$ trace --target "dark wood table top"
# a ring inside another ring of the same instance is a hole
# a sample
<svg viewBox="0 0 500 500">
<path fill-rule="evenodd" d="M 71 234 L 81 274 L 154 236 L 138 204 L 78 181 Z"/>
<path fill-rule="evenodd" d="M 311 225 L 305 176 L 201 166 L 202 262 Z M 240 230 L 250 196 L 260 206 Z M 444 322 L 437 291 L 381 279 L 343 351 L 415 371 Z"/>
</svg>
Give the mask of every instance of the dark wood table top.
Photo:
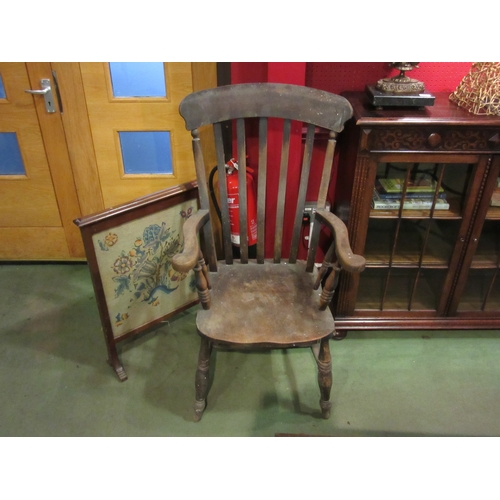
<svg viewBox="0 0 500 500">
<path fill-rule="evenodd" d="M 435 102 L 433 106 L 427 106 L 423 108 L 399 107 L 387 107 L 383 109 L 377 109 L 370 102 L 365 92 L 345 92 L 341 94 L 348 99 L 354 110 L 354 117 L 358 125 L 363 126 L 386 125 L 390 124 L 405 125 L 425 125 L 434 124 L 447 125 L 500 127 L 500 116 L 494 115 L 474 115 L 456 104 L 449 99 L 450 92 L 431 93 L 435 96 Z"/>
</svg>

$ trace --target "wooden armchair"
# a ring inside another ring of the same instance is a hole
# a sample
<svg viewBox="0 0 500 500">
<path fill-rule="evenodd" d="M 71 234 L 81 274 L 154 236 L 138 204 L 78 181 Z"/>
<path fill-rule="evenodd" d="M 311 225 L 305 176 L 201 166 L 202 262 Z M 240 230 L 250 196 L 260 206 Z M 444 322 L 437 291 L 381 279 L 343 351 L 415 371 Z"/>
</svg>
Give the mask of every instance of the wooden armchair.
<svg viewBox="0 0 500 500">
<path fill-rule="evenodd" d="M 180 112 L 191 135 L 199 188 L 200 210 L 186 221 L 184 228 L 184 251 L 173 258 L 173 267 L 180 272 L 194 271 L 202 309 L 197 314 L 197 328 L 201 341 L 196 378 L 195 421 L 200 420 L 206 405 L 209 365 L 212 348 L 243 349 L 282 349 L 296 347 L 311 347 L 317 362 L 322 416 L 328 419 L 331 407 L 330 396 L 332 378 L 329 340 L 335 333 L 334 319 L 328 306 L 333 296 L 340 270 L 359 272 L 364 269 L 365 259 L 352 253 L 345 224 L 326 208 L 337 134 L 352 114 L 351 105 L 342 97 L 312 88 L 283 84 L 259 83 L 232 85 L 201 91 L 187 96 L 180 104 Z M 237 259 L 232 244 L 225 165 L 228 158 L 224 150 L 224 133 L 230 121 L 234 121 L 239 164 L 239 228 L 247 228 L 247 140 L 252 123 L 258 137 L 258 157 L 254 162 L 257 172 L 257 244 L 249 249 L 248 231 L 240 231 Z M 314 223 L 306 259 L 298 259 L 299 249 L 303 242 L 303 218 L 317 132 L 322 134 L 325 149 L 319 174 L 315 173 L 321 180 L 315 199 Z M 297 201 L 294 207 L 285 206 L 290 146 L 293 126 L 298 124 L 306 132 L 298 190 L 293 195 Z M 220 221 L 211 220 L 209 188 L 201 136 L 206 137 L 206 127 L 213 127 L 219 185 Z M 281 159 L 278 165 L 268 164 L 268 123 L 282 123 Z M 273 221 L 266 220 L 266 207 L 276 201 L 274 256 L 268 259 L 265 254 L 265 236 L 269 237 L 269 227 Z M 327 226 L 330 237 L 321 267 L 315 263 L 322 223 Z M 267 180 L 271 169 L 279 169 L 279 184 L 276 196 L 269 197 Z M 220 228 L 223 259 L 218 261 L 213 228 Z M 291 221 L 291 213 L 294 221 L 291 242 L 284 238 L 284 222 Z M 254 248 L 256 259 L 248 257 Z"/>
</svg>

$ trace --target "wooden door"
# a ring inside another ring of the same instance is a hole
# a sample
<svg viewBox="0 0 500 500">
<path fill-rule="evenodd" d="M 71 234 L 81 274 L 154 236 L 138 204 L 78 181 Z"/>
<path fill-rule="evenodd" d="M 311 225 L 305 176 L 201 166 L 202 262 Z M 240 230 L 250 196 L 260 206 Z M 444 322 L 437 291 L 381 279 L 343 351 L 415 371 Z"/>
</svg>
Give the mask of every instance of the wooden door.
<svg viewBox="0 0 500 500">
<path fill-rule="evenodd" d="M 0 260 L 83 260 L 85 256 L 79 230 L 73 223 L 76 218 L 89 215 L 162 189 L 195 179 L 190 137 L 178 112 L 179 103 L 188 93 L 217 85 L 215 63 L 163 63 L 166 91 L 163 97 L 115 97 L 108 63 L 57 62 L 53 63 L 0 63 L 0 173 L 6 144 L 14 144 L 19 161 L 0 176 Z M 121 136 L 122 132 L 160 132 L 161 137 L 168 136 L 171 171 L 166 173 L 130 173 L 125 172 Z M 45 109 L 43 96 L 26 94 L 25 89 L 40 89 L 41 78 L 51 80 L 55 91 L 56 113 L 48 113 Z"/>
<path fill-rule="evenodd" d="M 196 179 L 189 135 L 178 111 L 180 101 L 193 90 L 193 72 L 191 63 L 159 63 L 162 90 L 151 89 L 151 95 L 134 95 L 134 90 L 120 89 L 117 75 L 126 72 L 133 73 L 138 65 L 150 63 L 100 63 L 80 63 L 82 79 L 104 206 L 108 207 L 127 202 L 140 196 Z M 158 155 L 168 163 L 158 166 L 154 165 Z M 159 153 L 147 151 L 150 146 L 160 148 Z M 138 72 L 147 71 L 147 67 L 139 66 Z M 127 74 L 132 80 L 135 76 Z M 119 65 L 126 65 L 123 70 Z"/>
<path fill-rule="evenodd" d="M 72 221 L 80 212 L 59 109 L 53 114 L 46 111 L 43 95 L 29 95 L 24 91 L 41 89 L 40 79 L 49 79 L 54 86 L 50 63 L 0 63 L 0 251 L 0 259 L 25 260 L 69 259 L 84 256 L 81 239 Z"/>
</svg>

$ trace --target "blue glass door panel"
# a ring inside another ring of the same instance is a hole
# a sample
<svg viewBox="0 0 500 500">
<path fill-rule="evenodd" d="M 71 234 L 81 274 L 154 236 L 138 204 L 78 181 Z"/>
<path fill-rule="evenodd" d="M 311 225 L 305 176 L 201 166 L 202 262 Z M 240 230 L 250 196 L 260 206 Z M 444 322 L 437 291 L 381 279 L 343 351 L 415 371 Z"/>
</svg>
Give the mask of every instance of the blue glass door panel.
<svg viewBox="0 0 500 500">
<path fill-rule="evenodd" d="M 0 134 L 0 175 L 24 175 L 26 174 L 24 165 L 16 134 L 13 132 L 4 132 Z"/>
<path fill-rule="evenodd" d="M 114 97 L 124 98 L 129 97 L 166 97 L 166 86 L 164 68 L 163 62 L 112 62 L 109 63 L 113 92 Z"/>
<path fill-rule="evenodd" d="M 121 131 L 119 134 L 124 170 L 124 174 L 173 174 L 170 131 Z"/>
<path fill-rule="evenodd" d="M 5 89 L 4 86 L 3 81 L 1 75 L 0 76 L 0 99 L 5 99 L 6 97 Z"/>
</svg>

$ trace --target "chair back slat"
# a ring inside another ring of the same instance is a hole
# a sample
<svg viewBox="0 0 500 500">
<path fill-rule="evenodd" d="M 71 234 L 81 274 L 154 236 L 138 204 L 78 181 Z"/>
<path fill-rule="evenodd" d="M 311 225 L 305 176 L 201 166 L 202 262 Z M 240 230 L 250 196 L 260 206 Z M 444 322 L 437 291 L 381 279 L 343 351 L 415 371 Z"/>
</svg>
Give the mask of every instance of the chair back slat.
<svg viewBox="0 0 500 500">
<path fill-rule="evenodd" d="M 296 263 L 297 257 L 302 224 L 302 219 L 304 211 L 311 164 L 312 155 L 314 143 L 315 129 L 315 124 L 308 124 L 302 166 L 298 196 L 292 238 L 289 260 L 290 263 Z"/>
<path fill-rule="evenodd" d="M 224 148 L 223 140 L 222 127 L 221 123 L 215 123 L 214 128 L 215 146 L 216 152 L 219 186 L 222 235 L 225 261 L 228 265 L 233 263 L 233 257 L 230 230 L 230 224 L 228 206 L 228 197 L 226 179 L 226 174 Z"/>
<path fill-rule="evenodd" d="M 327 195 L 333 166 L 333 162 L 336 144 L 336 139 L 337 133 L 333 132 L 330 132 L 328 140 L 326 152 L 323 167 L 322 177 L 319 191 L 318 196 L 318 203 L 317 208 L 325 208 L 327 199 Z"/>
<path fill-rule="evenodd" d="M 242 263 L 248 263 L 248 245 L 247 222 L 247 186 L 246 163 L 246 150 L 245 127 L 245 122 L 243 118 L 236 119 L 237 137 L 238 159 L 238 181 L 239 203 L 239 228 L 240 250 L 240 259 Z"/>
<path fill-rule="evenodd" d="M 265 221 L 266 191 L 268 142 L 267 138 L 268 126 L 268 119 L 264 117 L 259 119 L 259 148 L 258 171 L 257 213 L 257 222 L 258 226 L 257 231 L 257 262 L 263 265 L 265 257 Z"/>
<path fill-rule="evenodd" d="M 331 178 L 336 141 L 337 134 L 334 132 L 330 132 L 327 145 L 323 167 L 321 181 L 316 208 L 325 208 L 326 204 L 330 178 Z M 306 270 L 310 273 L 313 269 L 317 250 L 320 231 L 320 224 L 314 224 L 312 234 L 309 242 L 310 244 L 308 252 Z"/>
<path fill-rule="evenodd" d="M 274 262 L 277 263 L 281 262 L 283 234 L 283 227 L 285 204 L 286 187 L 288 170 L 290 144 L 291 130 L 291 120 L 284 120 L 280 166 L 278 192 L 275 231 L 274 254 Z"/>
</svg>

